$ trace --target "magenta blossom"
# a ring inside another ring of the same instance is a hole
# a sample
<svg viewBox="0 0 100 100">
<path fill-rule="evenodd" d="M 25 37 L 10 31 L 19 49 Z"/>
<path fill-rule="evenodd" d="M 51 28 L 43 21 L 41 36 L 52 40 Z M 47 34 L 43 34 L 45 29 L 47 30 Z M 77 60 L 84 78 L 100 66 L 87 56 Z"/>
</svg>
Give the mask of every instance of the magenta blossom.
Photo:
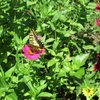
<svg viewBox="0 0 100 100">
<path fill-rule="evenodd" d="M 100 4 L 98 4 L 95 9 L 96 10 L 100 10 Z"/>
<path fill-rule="evenodd" d="M 39 35 L 37 36 L 39 40 L 40 39 L 43 38 Z"/>
<path fill-rule="evenodd" d="M 23 47 L 24 56 L 28 59 L 32 60 L 33 58 L 35 60 L 39 58 L 41 54 L 47 53 L 46 52 L 46 50 L 44 49 L 37 48 L 36 50 L 36 47 L 32 46 L 34 47 L 30 47 L 28 44 Z"/>
<path fill-rule="evenodd" d="M 96 20 L 96 23 L 99 27 L 100 25 L 100 18 L 99 18 Z"/>
<path fill-rule="evenodd" d="M 32 12 L 28 11 L 27 14 L 30 14 Z"/>
<path fill-rule="evenodd" d="M 98 56 L 97 54 L 98 60 L 98 61 L 94 66 L 94 70 L 92 71 L 96 71 L 100 70 L 100 53 Z"/>
</svg>

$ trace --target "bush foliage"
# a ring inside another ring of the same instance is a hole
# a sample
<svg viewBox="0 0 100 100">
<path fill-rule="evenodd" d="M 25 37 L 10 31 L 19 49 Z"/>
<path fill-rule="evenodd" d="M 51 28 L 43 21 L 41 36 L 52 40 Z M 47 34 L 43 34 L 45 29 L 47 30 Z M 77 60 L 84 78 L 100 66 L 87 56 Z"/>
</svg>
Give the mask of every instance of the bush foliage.
<svg viewBox="0 0 100 100">
<path fill-rule="evenodd" d="M 82 99 L 91 100 L 96 98 L 100 99 L 100 86 L 99 75 L 100 77 L 99 71 L 94 71 L 93 67 L 96 62 L 97 64 L 97 59 L 96 55 L 98 55 L 100 50 L 100 45 L 99 47 L 100 39 L 99 33 L 100 29 L 100 26 L 96 24 L 96 19 L 99 18 L 99 11 L 95 10 L 95 8 L 98 2 L 87 0 L 47 0 L 0 0 L 0 49 L 0 90 L 0 100 L 69 100 L 77 100 Z M 28 43 L 29 36 L 29 32 L 31 29 L 35 29 L 38 35 L 42 35 L 42 41 L 45 45 L 46 53 L 42 55 L 36 60 L 30 60 L 24 57 L 22 50 L 24 45 Z M 86 91 L 87 95 L 85 95 L 83 89 L 87 88 L 91 90 L 89 91 Z M 93 94 L 91 91 L 92 87 L 93 89 Z M 90 95 L 88 95 L 90 91 Z"/>
</svg>

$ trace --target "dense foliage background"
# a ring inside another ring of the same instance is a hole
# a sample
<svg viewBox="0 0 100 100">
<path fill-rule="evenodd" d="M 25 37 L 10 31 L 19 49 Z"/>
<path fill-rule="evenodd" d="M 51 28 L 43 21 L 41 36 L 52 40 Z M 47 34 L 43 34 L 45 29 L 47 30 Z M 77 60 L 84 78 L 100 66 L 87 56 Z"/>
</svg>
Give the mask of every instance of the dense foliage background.
<svg viewBox="0 0 100 100">
<path fill-rule="evenodd" d="M 94 9 L 98 5 L 99 1 L 93 0 L 95 1 L 85 0 L 28 0 L 0 0 L 0 100 L 85 100 L 85 98 L 88 100 L 100 100 L 100 82 L 99 78 L 100 76 L 99 71 L 93 71 L 94 65 L 97 61 L 97 57 L 95 57 L 99 54 L 100 48 L 99 44 L 100 42 L 100 26 L 96 24 L 96 19 L 100 17 L 100 12 Z M 46 53 L 42 55 L 36 60 L 30 60 L 23 56 L 22 48 L 28 43 L 29 35 L 29 31 L 34 28 L 37 32 L 37 35 L 42 35 L 42 41 L 45 45 Z M 90 91 L 86 91 L 87 93 L 86 98 L 82 89 L 89 87 Z M 93 87 L 94 92 L 89 96 L 88 94 Z"/>
</svg>

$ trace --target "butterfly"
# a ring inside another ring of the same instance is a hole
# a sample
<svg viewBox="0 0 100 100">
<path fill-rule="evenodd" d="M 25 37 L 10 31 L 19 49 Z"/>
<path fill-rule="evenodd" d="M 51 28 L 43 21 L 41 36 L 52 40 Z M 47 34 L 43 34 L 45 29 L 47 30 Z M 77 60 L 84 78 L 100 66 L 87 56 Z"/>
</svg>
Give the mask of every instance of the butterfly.
<svg viewBox="0 0 100 100">
<path fill-rule="evenodd" d="M 32 29 L 29 34 L 29 42 L 28 46 L 35 49 L 40 49 L 38 48 L 43 49 L 44 48 L 44 44 L 39 40 L 34 29 Z"/>
<path fill-rule="evenodd" d="M 99 0 L 95 0 L 95 1 L 98 5 L 100 3 Z"/>
</svg>

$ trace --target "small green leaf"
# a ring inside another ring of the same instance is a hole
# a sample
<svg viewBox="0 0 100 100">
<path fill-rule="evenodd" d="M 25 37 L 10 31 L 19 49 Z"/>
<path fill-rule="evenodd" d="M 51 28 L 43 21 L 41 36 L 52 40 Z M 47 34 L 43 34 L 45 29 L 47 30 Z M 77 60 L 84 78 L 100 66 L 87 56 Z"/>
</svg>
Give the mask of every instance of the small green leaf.
<svg viewBox="0 0 100 100">
<path fill-rule="evenodd" d="M 53 4 L 54 2 L 53 1 L 49 3 L 51 4 L 49 5 L 48 6 L 48 12 L 51 12 L 54 6 Z"/>
<path fill-rule="evenodd" d="M 81 49 L 75 42 L 71 41 L 70 43 L 74 45 L 77 49 L 80 54 L 81 50 Z"/>
<path fill-rule="evenodd" d="M 7 52 L 5 52 L 0 58 L 0 65 L 7 57 Z"/>
<path fill-rule="evenodd" d="M 0 38 L 2 36 L 3 28 L 4 27 L 0 26 Z"/>
<path fill-rule="evenodd" d="M 39 94 L 38 97 L 52 97 L 54 96 L 50 93 L 46 92 L 43 92 Z"/>
<path fill-rule="evenodd" d="M 61 52 L 56 55 L 57 56 L 63 58 L 63 52 Z"/>
<path fill-rule="evenodd" d="M 24 75 L 23 79 L 25 83 L 31 92 L 32 92 L 33 96 L 37 95 L 36 94 L 36 90 L 33 86 L 31 81 L 30 81 L 29 77 Z"/>
<path fill-rule="evenodd" d="M 39 68 L 44 68 L 46 67 L 40 64 L 35 64 L 35 63 L 31 66 Z"/>
<path fill-rule="evenodd" d="M 43 3 L 41 6 L 41 17 L 44 19 L 46 16 L 48 12 L 48 6 L 47 5 Z"/>
<path fill-rule="evenodd" d="M 77 26 L 84 30 L 84 28 L 82 24 L 80 23 L 73 22 L 75 23 L 71 23 L 71 25 Z"/>
<path fill-rule="evenodd" d="M 48 65 L 48 67 L 52 66 L 53 65 L 59 61 L 59 59 L 58 59 L 54 57 L 55 58 L 53 58 L 49 61 L 47 65 Z"/>
<path fill-rule="evenodd" d="M 54 41 L 53 46 L 53 50 L 56 50 L 60 42 L 60 39 L 58 37 L 56 41 Z"/>
<path fill-rule="evenodd" d="M 87 3 L 89 4 L 85 7 L 91 9 L 95 9 L 95 8 L 97 4 L 93 2 L 89 3 Z"/>
<path fill-rule="evenodd" d="M 14 92 L 10 92 L 6 97 L 7 100 L 18 100 L 18 98 L 14 90 L 12 91 Z"/>
<path fill-rule="evenodd" d="M 84 5 L 88 3 L 90 0 L 80 0 L 80 3 Z"/>
<path fill-rule="evenodd" d="M 75 64 L 79 66 L 83 66 L 88 58 L 89 56 L 89 54 L 81 54 L 79 55 L 78 55 L 72 59 Z"/>
<path fill-rule="evenodd" d="M 46 40 L 46 43 L 49 43 L 54 41 L 56 39 L 52 38 L 50 38 Z"/>
<path fill-rule="evenodd" d="M 52 19 L 52 22 L 54 22 L 58 20 L 60 18 L 61 14 L 61 13 L 57 11 Z"/>
<path fill-rule="evenodd" d="M 29 38 L 29 36 L 28 34 L 25 38 L 24 36 L 23 43 L 24 44 L 26 44 Z"/>
<path fill-rule="evenodd" d="M 83 49 L 87 50 L 88 49 L 93 49 L 94 51 L 94 46 L 92 45 L 83 45 Z"/>
<path fill-rule="evenodd" d="M 17 34 L 14 34 L 14 39 L 17 44 L 20 44 L 20 39 Z"/>
<path fill-rule="evenodd" d="M 47 87 L 47 84 L 43 84 L 37 87 L 38 92 L 40 92 Z"/>
<path fill-rule="evenodd" d="M 15 69 L 15 67 L 13 67 L 11 68 L 5 72 L 5 76 L 8 77 L 10 77 Z"/>
<path fill-rule="evenodd" d="M 38 0 L 30 1 L 27 0 L 27 6 L 33 5 L 36 4 Z"/>
<path fill-rule="evenodd" d="M 66 76 L 66 70 L 67 69 L 63 68 L 61 69 L 60 70 L 58 76 L 59 77 Z"/>
<path fill-rule="evenodd" d="M 75 77 L 79 78 L 83 78 L 82 77 L 85 73 L 84 68 L 80 68 L 76 73 L 75 71 Z"/>
<path fill-rule="evenodd" d="M 53 23 L 49 21 L 46 23 L 49 23 L 53 31 L 54 30 L 56 29 Z"/>
<path fill-rule="evenodd" d="M 0 77 L 0 91 L 6 91 L 8 89 L 8 85 L 5 80 L 4 78 Z"/>
<path fill-rule="evenodd" d="M 62 49 L 60 50 L 64 52 L 69 52 L 69 50 L 67 47 Z"/>
<path fill-rule="evenodd" d="M 54 56 L 56 56 L 56 54 L 54 50 L 49 49 L 49 52 Z"/>
</svg>

